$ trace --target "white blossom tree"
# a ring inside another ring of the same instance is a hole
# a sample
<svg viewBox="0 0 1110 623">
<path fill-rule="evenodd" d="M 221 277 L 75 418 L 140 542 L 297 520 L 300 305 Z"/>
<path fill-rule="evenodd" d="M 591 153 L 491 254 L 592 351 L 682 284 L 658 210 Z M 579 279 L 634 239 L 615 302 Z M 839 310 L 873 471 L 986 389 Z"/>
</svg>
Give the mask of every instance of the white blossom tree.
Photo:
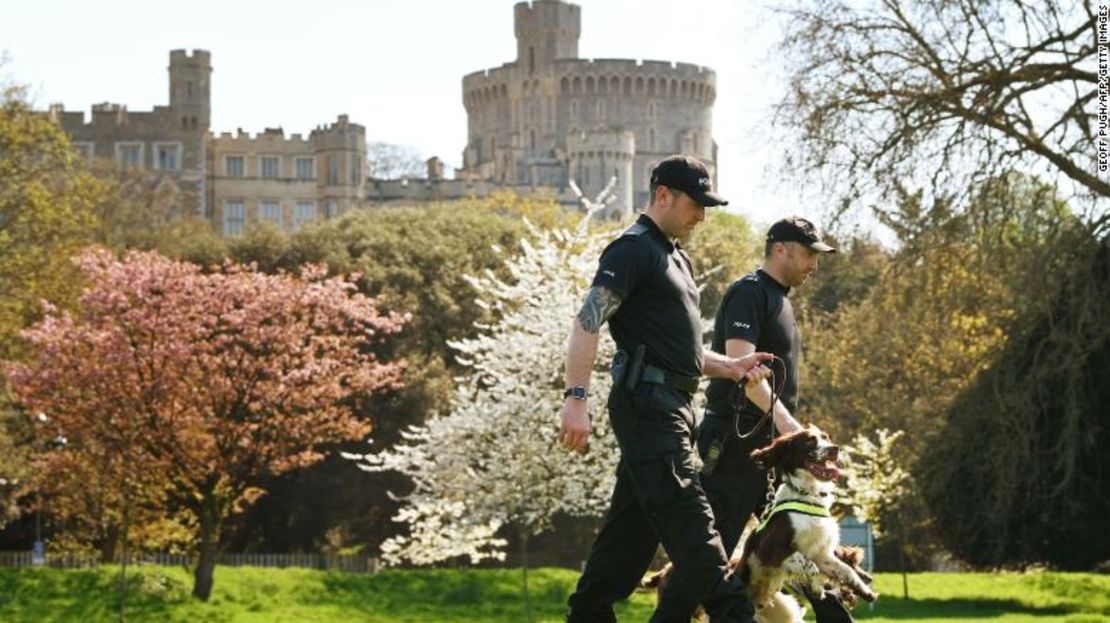
<svg viewBox="0 0 1110 623">
<path fill-rule="evenodd" d="M 613 487 L 619 453 L 602 405 L 611 383 L 606 369 L 614 349 L 611 339 L 604 334 L 590 385 L 594 425 L 590 448 L 584 455 L 568 452 L 557 445 L 557 414 L 562 403 L 563 373 L 568 332 L 601 252 L 613 232 L 589 233 L 586 218 L 577 230 L 532 231 L 535 243 L 523 242 L 520 254 L 506 263 L 511 278 L 504 282 L 491 272 L 469 280 L 479 293 L 480 304 L 494 311 L 498 322 L 481 328 L 479 337 L 450 343 L 469 372 L 458 380 L 452 411 L 405 431 L 402 442 L 392 449 L 368 455 L 344 455 L 368 471 L 397 471 L 409 477 L 415 485 L 394 520 L 409 525 L 409 532 L 386 541 L 382 547 L 383 560 L 389 565 L 407 561 L 421 565 L 464 555 L 474 562 L 487 558 L 503 559 L 506 541 L 498 536 L 502 526 L 516 528 L 526 549 L 528 539 L 550 527 L 553 516 L 560 512 L 580 516 L 601 516 Z"/>
<path fill-rule="evenodd" d="M 847 478 L 846 492 L 841 496 L 841 501 L 850 506 L 859 520 L 871 524 L 876 537 L 880 537 L 886 530 L 885 523 L 895 504 L 907 494 L 910 483 L 910 475 L 896 458 L 894 448 L 897 441 L 904 435 L 903 431 L 890 431 L 878 428 L 876 441 L 863 434 L 857 435 L 845 449 L 851 458 L 851 464 L 844 470 Z"/>
</svg>

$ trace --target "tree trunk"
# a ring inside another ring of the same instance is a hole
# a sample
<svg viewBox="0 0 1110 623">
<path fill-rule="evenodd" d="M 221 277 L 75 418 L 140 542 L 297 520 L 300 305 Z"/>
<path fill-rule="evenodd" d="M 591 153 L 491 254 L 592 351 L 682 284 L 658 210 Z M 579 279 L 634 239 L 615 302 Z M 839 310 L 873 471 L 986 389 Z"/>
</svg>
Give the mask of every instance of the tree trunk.
<svg viewBox="0 0 1110 623">
<path fill-rule="evenodd" d="M 532 617 L 528 579 L 528 569 L 529 565 L 528 554 L 528 544 L 529 536 L 526 528 L 520 531 L 522 554 L 523 591 L 526 619 L 526 623 L 532 623 Z"/>
<path fill-rule="evenodd" d="M 908 580 L 904 555 L 903 545 L 900 543 L 898 548 L 899 554 L 899 562 L 903 583 L 903 598 L 907 600 L 909 599 Z"/>
<path fill-rule="evenodd" d="M 221 520 L 218 503 L 214 495 L 207 495 L 201 503 L 199 522 L 198 562 L 194 574 L 194 581 L 193 596 L 203 601 L 207 601 L 210 597 L 213 585 L 213 575 L 219 548 L 220 528 Z"/>
</svg>

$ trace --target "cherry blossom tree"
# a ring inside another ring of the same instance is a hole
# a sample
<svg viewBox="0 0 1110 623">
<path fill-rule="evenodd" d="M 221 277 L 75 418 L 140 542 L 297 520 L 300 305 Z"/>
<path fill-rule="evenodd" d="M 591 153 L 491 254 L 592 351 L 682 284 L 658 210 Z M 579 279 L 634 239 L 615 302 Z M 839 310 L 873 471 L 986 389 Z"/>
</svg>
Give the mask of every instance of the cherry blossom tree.
<svg viewBox="0 0 1110 623">
<path fill-rule="evenodd" d="M 401 328 L 404 318 L 378 313 L 374 300 L 358 294 L 351 280 L 327 277 L 322 266 L 305 267 L 300 275 L 267 275 L 231 262 L 211 272 L 152 253 L 129 252 L 121 261 L 103 249 L 90 249 L 75 260 L 88 282 L 76 313 L 61 313 L 49 307 L 44 319 L 23 333 L 34 351 L 26 363 L 5 364 L 14 391 L 27 414 L 48 413 L 52 425 L 45 435 L 61 430 L 69 440 L 64 449 L 38 456 L 36 488 L 72 502 L 96 489 L 114 492 L 111 497 L 98 499 L 116 508 L 123 526 L 125 560 L 130 503 L 185 508 L 191 516 L 198 558 L 193 594 L 202 600 L 209 598 L 223 521 L 262 492 L 259 485 L 268 477 L 320 461 L 324 444 L 366 438 L 371 425 L 357 414 L 359 402 L 371 393 L 398 385 L 402 364 L 381 362 L 372 354 L 375 343 Z M 84 506 L 76 504 L 57 512 L 75 512 Z"/>
</svg>

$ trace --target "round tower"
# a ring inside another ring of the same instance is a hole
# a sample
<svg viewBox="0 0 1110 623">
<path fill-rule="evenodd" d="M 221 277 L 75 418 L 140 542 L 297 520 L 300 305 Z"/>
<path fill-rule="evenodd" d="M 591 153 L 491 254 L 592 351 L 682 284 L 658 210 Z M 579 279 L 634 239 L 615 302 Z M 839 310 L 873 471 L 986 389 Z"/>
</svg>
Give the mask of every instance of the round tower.
<svg viewBox="0 0 1110 623">
<path fill-rule="evenodd" d="M 560 0 L 534 0 L 530 2 L 519 2 L 514 7 L 514 20 L 518 51 L 516 62 L 528 75 L 535 73 L 536 69 L 559 59 L 572 59 L 578 57 L 578 42 L 581 30 L 580 19 L 580 7 Z"/>
<path fill-rule="evenodd" d="M 633 198 L 633 163 L 635 155 L 635 136 L 630 130 L 597 130 L 572 134 L 567 137 L 567 165 L 568 177 L 574 180 L 586 196 L 593 199 L 615 178 L 612 190 L 615 200 L 605 215 L 624 217 L 634 211 Z"/>
<path fill-rule="evenodd" d="M 186 50 L 174 50 L 170 51 L 169 78 L 170 90 L 169 105 L 174 115 L 175 123 L 181 124 L 181 130 L 190 130 L 207 131 L 210 125 L 210 88 L 211 64 L 210 53 L 204 50 L 194 49 L 191 56 Z"/>
</svg>

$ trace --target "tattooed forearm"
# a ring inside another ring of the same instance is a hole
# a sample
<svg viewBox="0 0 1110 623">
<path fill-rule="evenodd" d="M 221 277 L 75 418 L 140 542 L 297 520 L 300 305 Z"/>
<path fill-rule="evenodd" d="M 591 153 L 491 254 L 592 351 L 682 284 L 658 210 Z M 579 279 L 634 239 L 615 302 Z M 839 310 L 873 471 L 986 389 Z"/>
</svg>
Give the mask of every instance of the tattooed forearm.
<svg viewBox="0 0 1110 623">
<path fill-rule="evenodd" d="M 582 306 L 577 315 L 578 320 L 585 331 L 592 334 L 598 333 L 601 327 L 617 310 L 621 303 L 621 298 L 607 288 L 600 286 L 590 289 Z"/>
</svg>

